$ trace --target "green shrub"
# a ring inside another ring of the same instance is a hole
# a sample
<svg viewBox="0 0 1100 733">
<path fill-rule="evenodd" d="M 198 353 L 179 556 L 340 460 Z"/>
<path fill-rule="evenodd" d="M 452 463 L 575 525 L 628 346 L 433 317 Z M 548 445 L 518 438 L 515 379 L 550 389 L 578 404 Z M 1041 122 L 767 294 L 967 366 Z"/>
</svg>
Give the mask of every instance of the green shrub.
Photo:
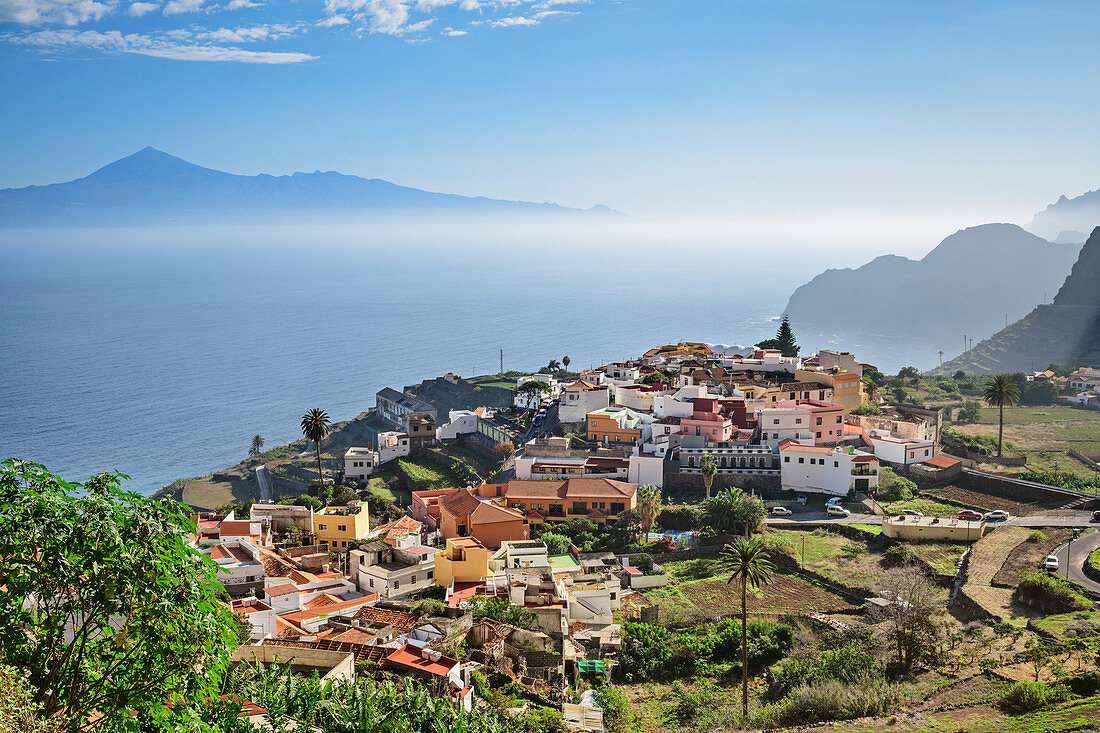
<svg viewBox="0 0 1100 733">
<path fill-rule="evenodd" d="M 841 548 L 841 553 L 848 556 L 855 556 L 867 553 L 867 548 L 862 544 L 854 542 L 846 542 Z"/>
<path fill-rule="evenodd" d="M 560 711 L 544 707 L 539 707 L 528 711 L 520 718 L 521 730 L 531 733 L 569 733 L 570 729 L 564 721 Z"/>
<path fill-rule="evenodd" d="M 596 700 L 603 712 L 604 725 L 610 733 L 621 733 L 631 729 L 631 716 L 629 710 L 629 705 L 623 692 L 617 687 L 606 685 L 595 691 Z"/>
<path fill-rule="evenodd" d="M 663 529 L 677 531 L 689 531 L 694 530 L 699 526 L 700 510 L 690 506 L 665 507 L 658 515 L 656 519 L 656 524 Z"/>
<path fill-rule="evenodd" d="M 410 612 L 414 615 L 418 616 L 427 615 L 439 615 L 443 613 L 448 606 L 439 600 L 427 598 L 419 601 L 411 607 Z"/>
<path fill-rule="evenodd" d="M 959 411 L 956 417 L 956 421 L 963 423 L 976 423 L 980 421 L 981 415 L 981 407 L 979 403 L 975 401 L 967 400 Z"/>
<path fill-rule="evenodd" d="M 1031 532 L 1028 537 L 1026 541 L 1033 543 L 1042 543 L 1047 541 L 1047 536 L 1040 530 L 1036 529 Z"/>
<path fill-rule="evenodd" d="M 1000 701 L 1000 705 L 1003 710 L 1013 713 L 1024 713 L 1034 711 L 1050 705 L 1066 701 L 1070 695 L 1069 690 L 1063 685 L 1051 685 L 1042 682 L 1022 681 L 1013 684 L 1007 689 Z"/>
<path fill-rule="evenodd" d="M 887 565 L 900 565 L 913 557 L 913 551 L 904 545 L 894 545 L 882 553 L 882 562 Z"/>
<path fill-rule="evenodd" d="M 876 416 L 882 414 L 882 410 L 876 403 L 863 403 L 850 411 L 852 415 L 871 416 Z"/>
<path fill-rule="evenodd" d="M 1021 600 L 1036 602 L 1047 611 L 1066 612 L 1091 607 L 1091 603 L 1077 591 L 1075 587 L 1067 581 L 1048 573 L 1039 571 L 1030 571 L 1022 575 L 1016 589 L 1016 593 Z"/>
<path fill-rule="evenodd" d="M 780 701 L 767 705 L 757 713 L 755 723 L 765 728 L 804 726 L 820 722 L 882 716 L 896 709 L 903 696 L 898 686 L 882 680 L 870 683 L 846 684 L 837 680 L 826 680 L 798 687 Z"/>
</svg>

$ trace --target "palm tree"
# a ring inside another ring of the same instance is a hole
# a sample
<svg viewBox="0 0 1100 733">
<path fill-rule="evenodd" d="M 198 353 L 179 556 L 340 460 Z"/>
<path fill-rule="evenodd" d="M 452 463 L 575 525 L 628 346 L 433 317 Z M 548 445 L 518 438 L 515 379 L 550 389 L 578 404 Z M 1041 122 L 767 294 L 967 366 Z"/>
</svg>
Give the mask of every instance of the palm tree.
<svg viewBox="0 0 1100 733">
<path fill-rule="evenodd" d="M 1004 407 L 1016 404 L 1020 394 L 1019 388 L 1015 381 L 1007 374 L 1002 373 L 994 376 L 985 383 L 982 394 L 983 398 L 990 407 L 999 407 L 999 424 L 997 457 L 1002 455 Z"/>
<path fill-rule="evenodd" d="M 704 454 L 700 461 L 700 468 L 706 491 L 706 499 L 710 499 L 712 486 L 717 470 L 717 460 L 712 454 Z"/>
<path fill-rule="evenodd" d="M 758 537 L 750 539 L 740 538 L 733 543 L 725 545 L 721 554 L 731 561 L 731 575 L 727 583 L 739 581 L 741 594 L 742 675 L 743 689 L 743 714 L 747 716 L 748 710 L 747 626 L 747 589 L 750 584 L 754 589 L 768 584 L 776 567 L 768 558 L 763 537 Z"/>
<path fill-rule="evenodd" d="M 551 360 L 547 366 L 547 371 L 551 373 L 555 372 L 560 371 L 561 367 L 560 363 L 556 360 Z"/>
<path fill-rule="evenodd" d="M 641 521 L 643 532 L 647 537 L 661 509 L 662 497 L 660 489 L 650 484 L 638 486 L 637 495 L 637 508 L 641 516 Z"/>
<path fill-rule="evenodd" d="M 249 457 L 256 457 L 261 453 L 264 445 L 264 440 L 262 436 L 257 434 L 253 437 L 249 453 Z"/>
<path fill-rule="evenodd" d="M 868 379 L 869 380 L 864 380 L 864 390 L 872 403 L 877 403 L 876 397 L 878 389 L 878 385 L 873 381 Z"/>
<path fill-rule="evenodd" d="M 313 408 L 304 415 L 301 421 L 301 428 L 305 437 L 315 443 L 318 469 L 322 488 L 324 485 L 320 447 L 320 441 L 327 437 L 332 427 L 329 417 L 323 409 Z"/>
<path fill-rule="evenodd" d="M 565 370 L 567 371 L 570 363 L 571 361 L 570 357 L 567 355 L 563 357 L 561 361 L 563 365 Z"/>
</svg>

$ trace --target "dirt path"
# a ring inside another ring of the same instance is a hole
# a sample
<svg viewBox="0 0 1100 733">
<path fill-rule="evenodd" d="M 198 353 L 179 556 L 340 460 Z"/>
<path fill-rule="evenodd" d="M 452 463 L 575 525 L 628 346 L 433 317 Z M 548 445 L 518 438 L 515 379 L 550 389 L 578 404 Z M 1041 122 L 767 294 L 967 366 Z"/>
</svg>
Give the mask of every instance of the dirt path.
<svg viewBox="0 0 1100 733">
<path fill-rule="evenodd" d="M 1027 538 L 1030 530 L 1020 527 L 1002 526 L 974 544 L 968 567 L 967 581 L 964 587 L 964 592 L 984 609 L 995 616 L 1008 620 L 1024 620 L 1042 615 L 1012 602 L 1012 589 L 992 587 L 991 581 L 1015 547 Z"/>
</svg>

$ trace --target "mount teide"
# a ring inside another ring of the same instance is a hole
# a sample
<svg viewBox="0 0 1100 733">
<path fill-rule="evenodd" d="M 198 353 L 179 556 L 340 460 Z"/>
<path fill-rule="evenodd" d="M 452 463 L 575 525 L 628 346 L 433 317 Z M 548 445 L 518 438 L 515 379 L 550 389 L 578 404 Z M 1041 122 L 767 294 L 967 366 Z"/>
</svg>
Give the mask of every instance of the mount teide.
<svg viewBox="0 0 1100 733">
<path fill-rule="evenodd" d="M 206 223 L 263 223 L 374 217 L 387 214 L 577 217 L 617 214 L 603 205 L 584 210 L 547 203 L 534 203 L 445 194 L 401 186 L 379 179 L 369 179 L 332 172 L 296 173 L 289 175 L 236 175 L 196 165 L 148 146 L 139 152 L 109 164 L 83 178 L 57 184 L 0 190 L 0 226 L 15 227 L 63 226 L 129 226 Z"/>
</svg>

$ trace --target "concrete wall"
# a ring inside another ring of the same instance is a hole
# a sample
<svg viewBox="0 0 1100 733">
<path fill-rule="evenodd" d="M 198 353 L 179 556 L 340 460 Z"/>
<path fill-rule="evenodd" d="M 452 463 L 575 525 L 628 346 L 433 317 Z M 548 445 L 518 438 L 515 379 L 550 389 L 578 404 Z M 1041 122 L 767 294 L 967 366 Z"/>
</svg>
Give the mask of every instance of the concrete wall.
<svg viewBox="0 0 1100 733">
<path fill-rule="evenodd" d="M 234 653 L 230 662 L 235 664 L 243 661 L 273 664 L 277 659 L 280 664 L 290 663 L 294 667 L 305 667 L 316 669 L 322 681 L 353 680 L 355 665 L 355 654 L 348 652 L 338 652 L 307 648 L 263 646 L 241 646 Z"/>
</svg>

